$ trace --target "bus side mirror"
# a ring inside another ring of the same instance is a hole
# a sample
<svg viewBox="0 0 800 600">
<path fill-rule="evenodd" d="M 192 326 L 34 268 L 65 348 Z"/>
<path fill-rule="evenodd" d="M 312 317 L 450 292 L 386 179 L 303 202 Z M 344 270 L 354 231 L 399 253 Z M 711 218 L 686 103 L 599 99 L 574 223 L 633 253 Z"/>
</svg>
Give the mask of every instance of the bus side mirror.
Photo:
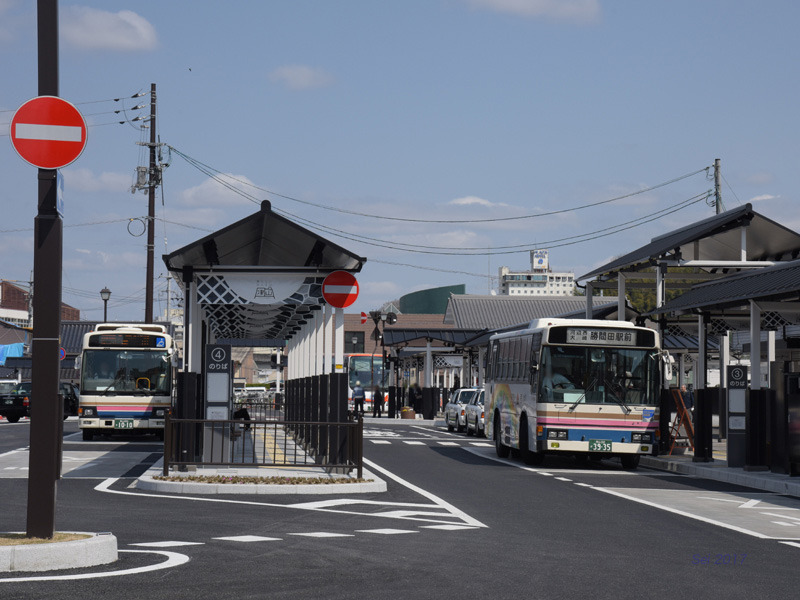
<svg viewBox="0 0 800 600">
<path fill-rule="evenodd" d="M 538 369 L 539 368 L 538 364 L 534 361 L 532 361 L 530 365 L 530 371 L 532 374 L 536 372 Z"/>
</svg>

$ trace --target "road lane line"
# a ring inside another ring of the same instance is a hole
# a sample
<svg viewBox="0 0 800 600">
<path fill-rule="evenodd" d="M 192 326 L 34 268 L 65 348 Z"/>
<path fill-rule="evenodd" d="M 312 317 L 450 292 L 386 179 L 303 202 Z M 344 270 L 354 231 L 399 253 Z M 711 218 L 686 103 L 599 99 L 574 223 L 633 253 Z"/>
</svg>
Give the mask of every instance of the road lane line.
<svg viewBox="0 0 800 600">
<path fill-rule="evenodd" d="M 0 583 L 5 582 L 55 581 L 79 580 L 111 577 L 143 573 L 175 567 L 185 564 L 190 560 L 187 555 L 166 551 L 138 550 L 118 550 L 118 552 L 153 554 L 163 555 L 167 557 L 166 561 L 150 566 L 107 572 L 77 574 L 73 575 L 45 576 L 37 576 L 14 578 L 4 578 L 0 579 Z"/>
</svg>

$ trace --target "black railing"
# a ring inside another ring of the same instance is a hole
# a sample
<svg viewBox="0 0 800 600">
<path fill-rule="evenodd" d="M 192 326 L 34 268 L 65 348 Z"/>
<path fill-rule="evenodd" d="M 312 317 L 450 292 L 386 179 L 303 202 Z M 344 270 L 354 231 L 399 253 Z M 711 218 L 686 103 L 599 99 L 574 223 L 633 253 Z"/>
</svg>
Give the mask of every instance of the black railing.
<svg viewBox="0 0 800 600">
<path fill-rule="evenodd" d="M 361 479 L 363 471 L 363 421 L 330 422 L 312 421 L 289 421 L 258 419 L 209 420 L 205 419 L 172 418 L 168 416 L 165 422 L 164 463 L 163 472 L 166 477 L 171 467 L 198 466 L 264 466 L 283 467 L 316 466 L 331 470 L 357 471 L 357 477 Z M 200 437 L 203 441 L 203 456 L 193 458 L 181 450 L 189 446 L 189 442 Z"/>
</svg>

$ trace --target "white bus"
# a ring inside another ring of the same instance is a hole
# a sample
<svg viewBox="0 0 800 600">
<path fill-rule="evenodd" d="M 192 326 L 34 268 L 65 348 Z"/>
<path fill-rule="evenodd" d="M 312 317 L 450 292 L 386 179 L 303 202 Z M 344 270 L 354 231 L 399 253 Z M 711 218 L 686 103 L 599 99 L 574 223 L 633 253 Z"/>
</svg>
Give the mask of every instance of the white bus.
<svg viewBox="0 0 800 600">
<path fill-rule="evenodd" d="M 91 441 L 96 434 L 107 434 L 136 432 L 153 433 L 163 440 L 165 418 L 172 405 L 174 344 L 165 326 L 146 324 L 117 324 L 103 323 L 96 326 L 94 331 L 84 335 L 80 365 L 80 387 L 79 424 L 85 441 Z"/>
<path fill-rule="evenodd" d="M 523 329 L 493 335 L 490 339 L 485 389 L 486 434 L 494 441 L 498 456 L 507 457 L 512 450 L 528 464 L 540 463 L 545 453 L 569 453 L 581 457 L 607 458 L 618 455 L 625 469 L 637 468 L 641 455 L 656 454 L 658 445 L 659 406 L 664 358 L 656 331 L 619 321 L 539 319 Z"/>
</svg>

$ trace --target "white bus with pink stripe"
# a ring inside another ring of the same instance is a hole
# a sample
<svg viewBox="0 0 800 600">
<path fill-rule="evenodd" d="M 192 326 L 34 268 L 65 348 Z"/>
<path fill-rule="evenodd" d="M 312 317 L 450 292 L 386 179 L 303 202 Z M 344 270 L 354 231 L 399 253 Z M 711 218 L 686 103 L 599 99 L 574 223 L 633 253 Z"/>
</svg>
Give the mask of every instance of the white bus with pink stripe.
<svg viewBox="0 0 800 600">
<path fill-rule="evenodd" d="M 80 387 L 79 424 L 85 441 L 91 441 L 97 434 L 152 433 L 163 439 L 165 418 L 171 407 L 173 385 L 174 343 L 165 326 L 152 324 L 120 324 L 102 323 L 84 336 L 80 364 Z"/>
<path fill-rule="evenodd" d="M 641 455 L 656 454 L 658 446 L 659 405 L 666 354 L 661 351 L 658 332 L 621 321 L 554 319 L 534 320 L 526 327 L 490 336 L 485 387 L 487 435 L 494 440 L 498 456 L 506 457 L 513 452 L 530 464 L 539 464 L 546 453 L 565 453 L 596 459 L 619 457 L 624 468 L 636 469 Z"/>
</svg>

